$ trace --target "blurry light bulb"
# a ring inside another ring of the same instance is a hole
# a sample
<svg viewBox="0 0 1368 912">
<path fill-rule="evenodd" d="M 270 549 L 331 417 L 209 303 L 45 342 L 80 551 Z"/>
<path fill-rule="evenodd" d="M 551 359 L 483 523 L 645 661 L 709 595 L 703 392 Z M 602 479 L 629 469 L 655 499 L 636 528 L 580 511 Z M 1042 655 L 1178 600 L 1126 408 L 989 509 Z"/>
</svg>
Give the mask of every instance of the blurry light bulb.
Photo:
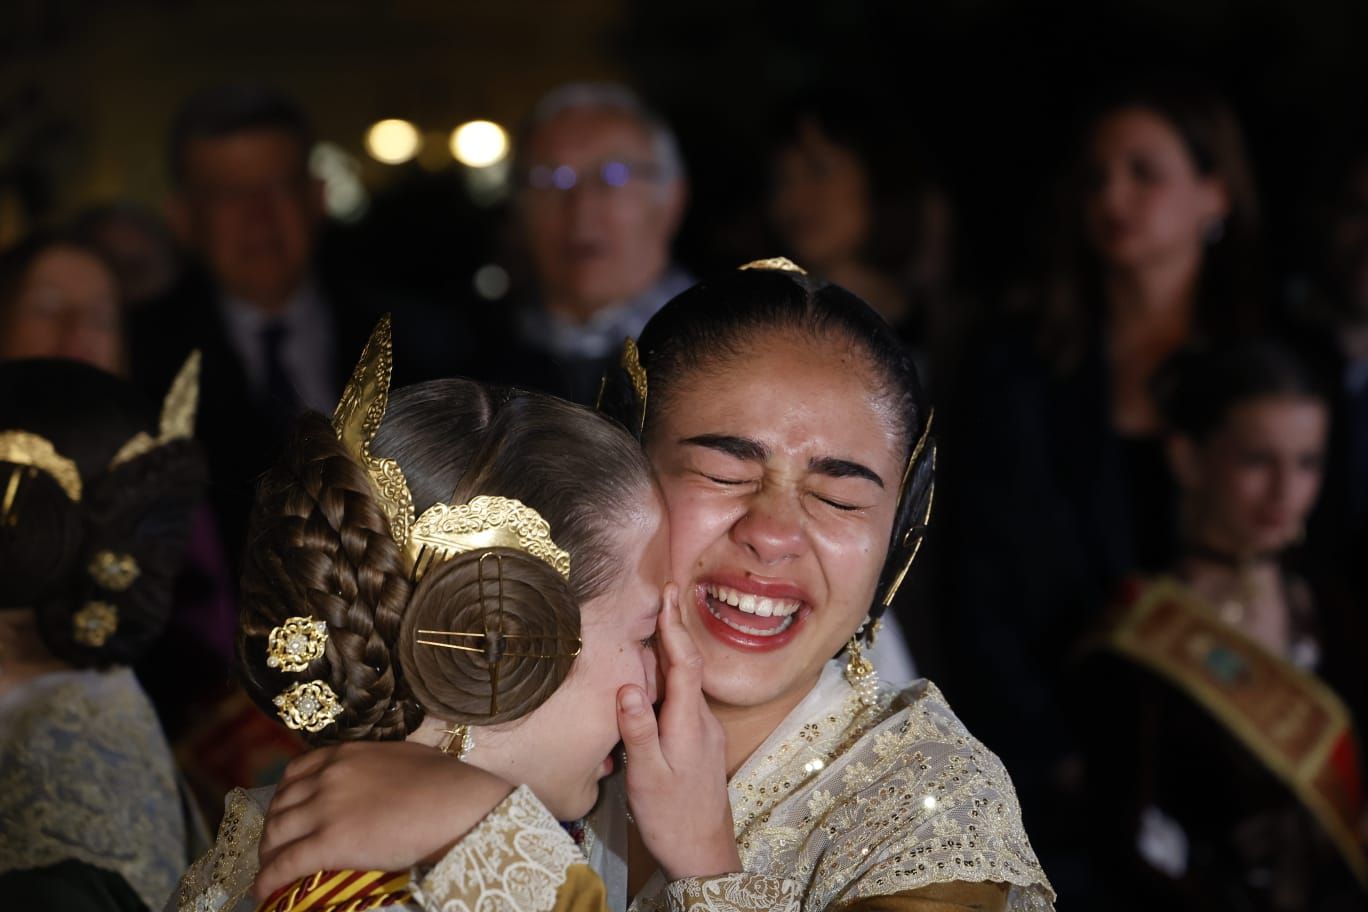
<svg viewBox="0 0 1368 912">
<path fill-rule="evenodd" d="M 472 168 L 485 168 L 503 161 L 507 156 L 509 148 L 508 134 L 499 124 L 485 120 L 476 120 L 462 124 L 453 131 L 450 143 L 451 153 L 458 162 Z"/>
<path fill-rule="evenodd" d="M 507 294 L 510 286 L 510 278 L 506 270 L 496 264 L 491 263 L 478 268 L 473 277 L 473 285 L 478 295 L 485 300 L 499 300 Z"/>
<path fill-rule="evenodd" d="M 400 119 L 386 119 L 373 124 L 367 132 L 365 140 L 367 151 L 377 161 L 387 164 L 399 164 L 411 160 L 418 152 L 421 146 L 421 137 L 416 127 L 410 122 Z"/>
</svg>

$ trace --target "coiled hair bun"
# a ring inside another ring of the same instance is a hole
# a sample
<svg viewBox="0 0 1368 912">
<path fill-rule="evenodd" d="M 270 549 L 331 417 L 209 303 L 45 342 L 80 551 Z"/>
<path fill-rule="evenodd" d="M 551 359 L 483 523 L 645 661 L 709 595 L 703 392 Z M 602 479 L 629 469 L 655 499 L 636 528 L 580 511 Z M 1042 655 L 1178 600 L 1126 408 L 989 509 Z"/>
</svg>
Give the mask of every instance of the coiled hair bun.
<svg viewBox="0 0 1368 912">
<path fill-rule="evenodd" d="M 414 694 L 425 707 L 444 718 L 467 724 L 488 725 L 520 718 L 540 706 L 565 680 L 579 651 L 580 621 L 578 606 L 567 581 L 547 563 L 523 551 L 500 547 L 467 552 L 436 566 L 426 574 L 411 599 L 400 636 L 400 659 Z"/>
</svg>

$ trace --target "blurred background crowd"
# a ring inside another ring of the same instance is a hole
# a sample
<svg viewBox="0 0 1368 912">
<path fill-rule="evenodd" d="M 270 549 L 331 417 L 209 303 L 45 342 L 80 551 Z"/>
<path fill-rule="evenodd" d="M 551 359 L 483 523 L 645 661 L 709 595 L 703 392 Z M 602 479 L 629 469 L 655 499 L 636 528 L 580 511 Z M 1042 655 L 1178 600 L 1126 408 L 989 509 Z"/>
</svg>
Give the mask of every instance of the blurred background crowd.
<svg viewBox="0 0 1368 912">
<path fill-rule="evenodd" d="M 330 410 L 376 316 L 393 312 L 400 383 L 455 374 L 540 388 L 592 405 L 604 367 L 665 301 L 698 279 L 758 257 L 782 255 L 862 296 L 905 336 L 937 408 L 940 485 L 928 548 L 896 613 L 917 673 L 936 679 L 965 722 L 1013 771 L 1033 841 L 1064 902 L 1096 900 L 1116 873 L 1146 866 L 1174 877 L 1203 846 L 1203 818 L 1249 831 L 1239 876 L 1294 881 L 1316 867 L 1259 868 L 1272 800 L 1249 788 L 1198 721 L 1166 749 L 1157 728 L 1176 717 L 1105 664 L 1090 645 L 1112 611 L 1157 579 L 1179 579 L 1244 635 L 1332 688 L 1361 720 L 1368 705 L 1368 139 L 1368 6 L 1324 2 L 1047 4 L 754 3 L 502 2 L 95 3 L 22 0 L 0 11 L 0 359 L 65 356 L 129 377 L 158 400 L 191 349 L 204 353 L 199 435 L 209 453 L 210 498 L 197 517 L 169 631 L 138 671 L 209 814 L 229 785 L 271 781 L 297 745 L 237 693 L 232 679 L 235 587 L 252 487 L 300 407 Z M 1100 858 L 1094 844 L 1118 826 L 1129 853 Z"/>
</svg>

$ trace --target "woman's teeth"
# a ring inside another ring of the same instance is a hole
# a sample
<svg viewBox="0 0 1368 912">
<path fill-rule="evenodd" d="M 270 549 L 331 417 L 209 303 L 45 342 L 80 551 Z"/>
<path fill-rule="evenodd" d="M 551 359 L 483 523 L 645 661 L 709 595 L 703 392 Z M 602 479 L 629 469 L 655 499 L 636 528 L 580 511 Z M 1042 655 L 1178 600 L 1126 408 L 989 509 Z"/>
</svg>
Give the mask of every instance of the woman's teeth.
<svg viewBox="0 0 1368 912">
<path fill-rule="evenodd" d="M 773 599 L 742 592 L 723 586 L 708 584 L 704 590 L 713 602 L 729 605 L 741 612 L 761 617 L 773 617 L 782 618 L 782 622 L 774 627 L 766 629 L 737 623 L 734 619 L 723 616 L 711 602 L 708 607 L 713 616 L 735 629 L 750 635 L 761 636 L 774 636 L 788 629 L 794 621 L 794 614 L 802 604 L 800 600 L 782 599 Z"/>
</svg>

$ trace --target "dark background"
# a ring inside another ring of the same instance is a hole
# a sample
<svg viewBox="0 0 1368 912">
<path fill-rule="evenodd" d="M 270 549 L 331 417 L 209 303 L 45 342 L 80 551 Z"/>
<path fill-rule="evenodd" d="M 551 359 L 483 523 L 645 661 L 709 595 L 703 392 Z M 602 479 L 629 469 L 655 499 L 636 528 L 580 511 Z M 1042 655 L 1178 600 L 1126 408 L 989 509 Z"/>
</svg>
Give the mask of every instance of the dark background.
<svg viewBox="0 0 1368 912">
<path fill-rule="evenodd" d="M 1175 67 L 1204 76 L 1229 94 L 1243 120 L 1263 193 L 1270 254 L 1280 267 L 1297 267 L 1308 255 L 1302 244 L 1318 184 L 1368 108 L 1368 4 L 1325 0 L 1174 0 L 1081 4 L 980 0 L 811 4 L 701 0 L 680 4 L 618 0 L 455 2 L 447 0 L 236 0 L 232 2 L 9 0 L 0 4 L 0 245 L 95 203 L 124 198 L 159 207 L 166 191 L 163 139 L 172 110 L 188 92 L 209 82 L 249 76 L 296 94 L 316 119 L 319 136 L 354 156 L 373 201 L 366 217 L 338 232 L 349 249 L 367 249 L 371 278 L 424 293 L 467 283 L 473 269 L 497 254 L 498 208 L 472 203 L 459 167 L 440 154 L 441 135 L 463 120 L 485 116 L 512 127 L 544 90 L 570 78 L 621 79 L 641 89 L 677 126 L 692 175 L 693 205 L 678 247 L 685 263 L 704 273 L 768 251 L 758 203 L 764 192 L 767 139 L 777 106 L 814 86 L 850 94 L 920 146 L 909 162 L 931 161 L 958 206 L 960 280 L 991 298 L 1019 269 L 1048 225 L 1049 203 L 1082 107 L 1100 84 L 1133 71 Z M 367 124 L 386 116 L 407 117 L 432 134 L 430 161 L 390 167 L 368 160 L 361 145 Z"/>
</svg>

